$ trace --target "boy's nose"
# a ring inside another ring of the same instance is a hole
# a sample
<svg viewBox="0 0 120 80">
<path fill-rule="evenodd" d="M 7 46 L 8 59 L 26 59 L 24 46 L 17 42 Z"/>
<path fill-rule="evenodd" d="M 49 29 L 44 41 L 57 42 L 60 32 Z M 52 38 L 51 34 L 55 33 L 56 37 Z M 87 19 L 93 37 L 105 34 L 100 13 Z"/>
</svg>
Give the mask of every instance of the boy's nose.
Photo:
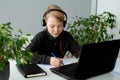
<svg viewBox="0 0 120 80">
<path fill-rule="evenodd" d="M 59 31 L 59 28 L 57 27 L 55 27 L 54 31 L 57 32 Z"/>
</svg>

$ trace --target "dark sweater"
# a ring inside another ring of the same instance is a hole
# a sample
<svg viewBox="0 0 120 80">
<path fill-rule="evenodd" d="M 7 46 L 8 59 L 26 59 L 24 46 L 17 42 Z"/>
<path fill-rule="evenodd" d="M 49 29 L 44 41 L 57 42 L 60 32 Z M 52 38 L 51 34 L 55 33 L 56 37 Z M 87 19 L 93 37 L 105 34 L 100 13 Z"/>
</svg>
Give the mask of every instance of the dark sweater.
<svg viewBox="0 0 120 80">
<path fill-rule="evenodd" d="M 27 50 L 32 52 L 34 53 L 34 57 L 32 61 L 34 63 L 41 63 L 50 64 L 50 57 L 52 56 L 51 53 L 51 52 L 55 53 L 56 56 L 62 58 L 63 58 L 66 52 L 68 51 L 72 53 L 72 55 L 78 56 L 80 52 L 81 47 L 79 45 L 73 38 L 69 32 L 65 31 L 64 31 L 55 39 L 51 36 L 47 30 L 46 29 L 42 31 L 35 35 L 33 39 L 32 39 L 30 44 L 27 46 Z"/>
</svg>

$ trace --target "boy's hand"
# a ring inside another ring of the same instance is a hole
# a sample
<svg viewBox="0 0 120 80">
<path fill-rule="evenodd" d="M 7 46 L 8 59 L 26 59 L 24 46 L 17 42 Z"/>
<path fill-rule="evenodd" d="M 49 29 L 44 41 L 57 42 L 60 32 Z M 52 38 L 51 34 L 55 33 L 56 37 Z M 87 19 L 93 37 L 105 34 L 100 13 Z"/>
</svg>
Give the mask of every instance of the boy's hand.
<svg viewBox="0 0 120 80">
<path fill-rule="evenodd" d="M 63 61 L 62 58 L 58 58 L 52 57 L 50 59 L 50 65 L 57 67 L 61 66 Z"/>
</svg>

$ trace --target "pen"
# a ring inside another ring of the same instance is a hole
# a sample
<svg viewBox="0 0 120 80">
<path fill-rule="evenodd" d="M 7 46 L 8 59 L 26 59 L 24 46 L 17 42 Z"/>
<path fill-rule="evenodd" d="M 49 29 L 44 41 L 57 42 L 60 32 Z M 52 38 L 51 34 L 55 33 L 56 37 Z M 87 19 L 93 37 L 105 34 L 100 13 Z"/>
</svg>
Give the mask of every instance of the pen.
<svg viewBox="0 0 120 80">
<path fill-rule="evenodd" d="M 51 51 L 51 55 L 56 58 L 58 57 L 52 52 Z M 63 61 L 62 64 L 64 65 Z"/>
<path fill-rule="evenodd" d="M 52 52 L 51 51 L 51 55 L 56 58 L 57 58 L 55 54 Z"/>
</svg>

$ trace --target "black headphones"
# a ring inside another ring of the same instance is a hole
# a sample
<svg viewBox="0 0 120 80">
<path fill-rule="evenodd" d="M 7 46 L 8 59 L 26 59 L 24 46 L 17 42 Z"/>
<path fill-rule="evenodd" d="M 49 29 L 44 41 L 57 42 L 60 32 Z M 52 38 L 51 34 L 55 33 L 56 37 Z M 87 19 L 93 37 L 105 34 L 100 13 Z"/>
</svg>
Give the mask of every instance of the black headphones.
<svg viewBox="0 0 120 80">
<path fill-rule="evenodd" d="M 66 18 L 63 23 L 64 28 L 65 27 L 67 22 L 67 15 L 63 10 L 55 9 L 52 9 L 48 10 L 48 11 L 44 13 L 43 18 L 50 12 L 53 11 L 58 11 L 63 13 L 66 17 Z M 46 26 L 46 23 L 44 19 L 42 21 L 42 26 Z"/>
</svg>

